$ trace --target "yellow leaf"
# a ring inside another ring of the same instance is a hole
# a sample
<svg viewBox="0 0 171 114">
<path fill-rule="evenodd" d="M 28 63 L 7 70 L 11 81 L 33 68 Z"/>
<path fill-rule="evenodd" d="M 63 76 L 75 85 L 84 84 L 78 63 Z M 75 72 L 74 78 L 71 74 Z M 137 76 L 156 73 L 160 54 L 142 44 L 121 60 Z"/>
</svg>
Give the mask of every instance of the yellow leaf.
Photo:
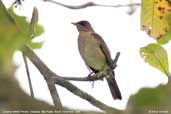
<svg viewBox="0 0 171 114">
<path fill-rule="evenodd" d="M 171 6 L 169 2 L 170 1 L 164 0 L 142 0 L 141 19 L 141 29 L 145 31 L 146 31 L 149 36 L 154 38 L 158 40 L 162 38 L 168 31 L 169 27 L 167 20 L 166 22 L 166 17 L 167 15 L 171 15 Z"/>
</svg>

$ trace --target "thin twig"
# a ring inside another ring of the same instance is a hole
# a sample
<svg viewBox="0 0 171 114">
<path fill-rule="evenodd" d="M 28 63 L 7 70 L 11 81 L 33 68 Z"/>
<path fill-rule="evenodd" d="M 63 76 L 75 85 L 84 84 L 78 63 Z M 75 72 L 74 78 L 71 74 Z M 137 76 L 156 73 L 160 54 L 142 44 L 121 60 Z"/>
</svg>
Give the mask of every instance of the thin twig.
<svg viewBox="0 0 171 114">
<path fill-rule="evenodd" d="M 31 60 L 31 61 L 37 68 L 40 72 L 41 70 L 42 75 L 43 75 L 45 80 L 46 80 L 48 87 L 50 91 L 51 97 L 52 95 L 53 102 L 55 106 L 58 110 L 62 110 L 63 108 L 62 104 L 59 97 L 57 90 L 54 84 L 53 84 L 49 75 L 53 75 L 53 71 L 52 73 L 49 68 L 42 62 L 36 54 L 34 54 L 34 53 L 30 48 L 26 47 L 21 51 Z"/>
<path fill-rule="evenodd" d="M 136 6 L 140 6 L 142 4 L 138 3 L 134 3 L 122 5 L 121 4 L 115 5 L 103 5 L 92 2 L 88 2 L 80 5 L 68 5 L 54 1 L 55 0 L 44 0 L 42 1 L 49 2 L 65 7 L 71 9 L 81 9 L 93 6 L 107 7 L 111 7 L 115 8 L 124 7 Z"/>
<path fill-rule="evenodd" d="M 29 84 L 30 91 L 32 98 L 34 98 L 34 94 L 32 84 L 29 70 L 26 56 L 25 56 L 23 52 L 22 54 L 24 62 L 27 75 Z"/>
<path fill-rule="evenodd" d="M 117 62 L 119 58 L 120 54 L 120 52 L 117 52 L 117 53 L 113 61 L 113 66 L 112 66 L 114 70 L 117 66 Z"/>
<path fill-rule="evenodd" d="M 60 76 L 51 71 L 43 62 L 29 47 L 25 46 L 23 50 L 22 50 L 23 52 L 31 61 L 37 68 L 44 77 L 47 82 L 48 83 L 52 85 L 56 83 L 57 84 L 65 88 L 74 94 L 82 98 L 98 108 L 106 112 L 111 113 L 112 111 L 112 114 L 115 113 L 120 114 L 123 112 L 121 111 L 106 105 L 103 103 L 99 101 L 92 96 L 81 90 L 69 82 L 63 79 L 64 78 Z"/>
</svg>

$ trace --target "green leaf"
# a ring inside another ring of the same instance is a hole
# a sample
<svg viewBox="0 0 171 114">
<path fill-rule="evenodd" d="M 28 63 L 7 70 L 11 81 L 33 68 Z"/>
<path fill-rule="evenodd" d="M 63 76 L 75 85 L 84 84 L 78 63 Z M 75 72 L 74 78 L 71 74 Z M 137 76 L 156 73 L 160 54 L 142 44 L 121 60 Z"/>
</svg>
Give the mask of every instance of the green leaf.
<svg viewBox="0 0 171 114">
<path fill-rule="evenodd" d="M 164 36 L 159 40 L 157 41 L 161 44 L 166 44 L 170 39 L 171 41 L 171 20 L 170 22 L 171 18 L 171 15 L 166 15 L 165 21 L 166 19 L 168 26 L 168 30 Z"/>
<path fill-rule="evenodd" d="M 19 16 L 14 13 L 13 8 L 14 7 L 10 7 L 8 10 L 8 11 L 12 17 L 15 21 L 16 24 L 21 32 L 19 33 L 21 34 L 25 34 L 23 35 L 27 36 L 27 39 L 30 38 L 29 33 L 29 24 L 26 20 L 26 17 L 24 16 Z"/>
<path fill-rule="evenodd" d="M 29 47 L 31 47 L 33 49 L 40 49 L 42 46 L 44 42 L 42 41 L 40 42 L 31 42 L 29 43 Z"/>
<path fill-rule="evenodd" d="M 40 35 L 44 32 L 44 30 L 42 26 L 38 24 L 38 9 L 35 7 L 34 7 L 31 20 L 30 25 L 30 34 L 32 37 L 33 38 Z"/>
<path fill-rule="evenodd" d="M 163 45 L 169 42 L 170 38 L 170 34 L 167 34 L 167 33 L 157 41 L 159 44 Z"/>
<path fill-rule="evenodd" d="M 141 15 L 141 26 L 142 30 L 145 30 L 149 36 L 155 38 L 157 40 L 159 40 L 168 32 L 169 28 L 168 22 L 166 21 L 166 17 L 167 15 L 171 15 L 171 5 L 166 1 L 168 0 L 142 0 Z M 163 40 L 163 43 L 167 42 L 167 40 L 166 38 L 164 42 Z"/>
<path fill-rule="evenodd" d="M 37 25 L 36 27 L 35 25 L 34 33 L 34 37 L 40 36 L 44 31 L 44 29 L 41 25 Z"/>
<path fill-rule="evenodd" d="M 43 27 L 42 26 L 38 24 L 38 9 L 35 7 L 34 7 L 31 20 L 30 23 L 29 27 L 30 25 L 30 35 L 32 38 L 32 39 L 36 37 L 37 36 L 41 35 L 44 31 Z M 31 41 L 29 44 L 30 47 L 34 49 L 38 49 L 42 47 L 43 43 L 43 41 L 41 42 L 35 42 Z"/>
<path fill-rule="evenodd" d="M 7 10 L 3 4 L 1 0 L 0 1 L 0 72 L 5 71 L 7 71 L 12 63 L 12 57 L 15 51 L 20 49 L 22 46 L 26 44 L 28 40 L 24 37 L 27 37 L 21 32 L 19 27 L 15 22 L 15 21 L 8 11 Z"/>
<path fill-rule="evenodd" d="M 21 33 L 25 35 L 26 36 L 22 38 L 25 38 L 28 42 L 27 41 L 25 45 L 29 45 L 30 47 L 34 49 L 38 49 L 38 47 L 41 48 L 43 43 L 41 42 L 37 42 L 37 43 L 32 41 L 32 39 L 40 35 L 44 32 L 44 30 L 42 26 L 38 24 L 38 11 L 36 7 L 34 9 L 32 14 L 32 18 L 30 24 L 27 20 L 26 22 L 26 17 L 22 16 L 19 16 L 15 14 L 12 7 L 10 7 L 9 11 L 11 16 L 14 18 L 15 22 L 20 29 Z"/>
<path fill-rule="evenodd" d="M 140 54 L 143 59 L 144 57 L 144 61 L 148 63 L 152 66 L 156 68 L 165 74 L 165 75 L 170 76 L 169 68 L 168 57 L 167 53 L 163 47 L 158 44 L 153 44 L 155 43 L 151 44 L 150 44 L 145 47 L 142 47 L 140 50 Z"/>
</svg>

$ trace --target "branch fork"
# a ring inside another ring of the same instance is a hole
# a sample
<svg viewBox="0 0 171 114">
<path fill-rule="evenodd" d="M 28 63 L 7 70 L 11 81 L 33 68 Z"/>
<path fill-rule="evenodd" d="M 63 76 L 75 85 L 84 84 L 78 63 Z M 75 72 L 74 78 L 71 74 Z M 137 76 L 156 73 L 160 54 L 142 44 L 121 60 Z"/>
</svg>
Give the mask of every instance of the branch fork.
<svg viewBox="0 0 171 114">
<path fill-rule="evenodd" d="M 56 74 L 47 67 L 43 62 L 28 46 L 24 46 L 24 47 L 22 50 L 22 52 L 26 55 L 39 71 L 42 75 L 46 81 L 55 106 L 57 109 L 62 110 L 63 108 L 62 104 L 59 97 L 57 89 L 55 86 L 55 84 L 56 84 L 63 87 L 77 96 L 78 96 L 83 99 L 87 101 L 91 104 L 105 112 L 112 114 L 116 113 L 117 114 L 121 114 L 122 112 L 122 111 L 106 105 L 87 93 L 83 91 L 68 81 L 93 81 L 103 79 L 105 76 L 104 72 L 102 72 L 92 75 L 94 76 L 80 77 L 81 78 L 75 77 L 66 77 L 60 76 Z M 114 67 L 111 69 L 109 69 L 109 72 L 113 71 L 116 67 L 117 66 L 116 64 L 118 60 L 120 54 L 119 51 L 116 55 L 115 60 L 114 58 L 113 63 Z"/>
</svg>

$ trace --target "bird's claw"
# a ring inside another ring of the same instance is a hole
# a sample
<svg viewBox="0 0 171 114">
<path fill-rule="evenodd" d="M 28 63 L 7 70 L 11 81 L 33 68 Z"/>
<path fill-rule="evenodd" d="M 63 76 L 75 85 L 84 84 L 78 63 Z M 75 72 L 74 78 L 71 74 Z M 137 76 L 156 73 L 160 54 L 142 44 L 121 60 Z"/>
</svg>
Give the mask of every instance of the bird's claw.
<svg viewBox="0 0 171 114">
<path fill-rule="evenodd" d="M 88 77 L 90 77 L 94 75 L 94 72 L 90 72 L 88 75 Z"/>
<path fill-rule="evenodd" d="M 103 80 L 104 74 L 103 72 L 98 72 L 100 73 L 96 73 L 96 78 L 102 80 Z"/>
</svg>

